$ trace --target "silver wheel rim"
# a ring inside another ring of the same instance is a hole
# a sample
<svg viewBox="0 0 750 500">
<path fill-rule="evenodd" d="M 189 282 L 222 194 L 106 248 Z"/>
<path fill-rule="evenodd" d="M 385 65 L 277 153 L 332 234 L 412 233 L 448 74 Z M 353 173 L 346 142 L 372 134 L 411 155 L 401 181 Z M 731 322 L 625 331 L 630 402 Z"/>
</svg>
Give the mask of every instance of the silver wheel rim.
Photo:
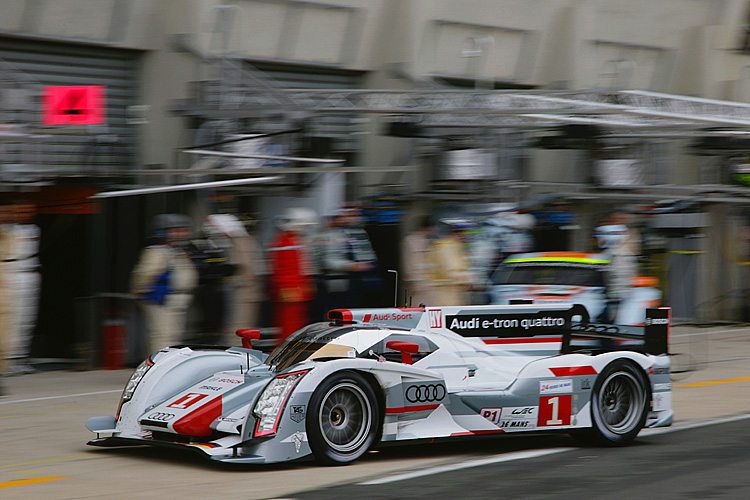
<svg viewBox="0 0 750 500">
<path fill-rule="evenodd" d="M 372 411 L 369 399 L 359 386 L 350 382 L 342 382 L 331 388 L 322 399 L 319 415 L 319 423 L 323 439 L 330 448 L 340 453 L 349 453 L 359 448 L 367 439 L 370 431 L 372 418 Z"/>
<path fill-rule="evenodd" d="M 629 372 L 619 371 L 607 376 L 600 389 L 597 400 L 598 408 L 598 415 L 602 424 L 611 432 L 617 434 L 624 434 L 635 428 L 640 420 L 644 399 L 644 395 L 639 383 L 635 376 Z"/>
</svg>

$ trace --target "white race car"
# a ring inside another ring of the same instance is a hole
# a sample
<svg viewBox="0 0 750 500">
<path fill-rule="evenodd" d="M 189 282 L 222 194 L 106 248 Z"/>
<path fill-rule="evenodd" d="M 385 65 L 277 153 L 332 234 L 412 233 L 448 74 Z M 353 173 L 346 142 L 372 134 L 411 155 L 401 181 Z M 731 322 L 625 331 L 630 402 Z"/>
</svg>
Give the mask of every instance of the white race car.
<svg viewBox="0 0 750 500">
<path fill-rule="evenodd" d="M 558 430 L 598 443 L 619 445 L 631 442 L 643 427 L 666 426 L 672 423 L 670 364 L 667 348 L 670 309 L 649 309 L 646 327 L 617 327 L 591 324 L 582 305 L 521 305 L 334 310 L 329 313 L 330 322 L 314 323 L 294 333 L 268 356 L 250 348 L 258 330 L 239 330 L 245 348 L 177 345 L 158 351 L 138 367 L 127 384 L 115 416 L 93 417 L 85 425 L 98 436 L 88 444 L 99 446 L 148 445 L 176 446 L 198 451 L 214 460 L 237 463 L 272 463 L 312 456 L 321 463 L 336 464 L 351 462 L 379 443 L 517 432 Z M 628 350 L 607 348 L 612 337 L 630 340 Z"/>
<path fill-rule="evenodd" d="M 553 252 L 520 253 L 507 258 L 495 271 L 492 276 L 492 284 L 489 290 L 489 303 L 494 304 L 509 304 L 520 299 L 529 299 L 536 303 L 576 303 L 585 306 L 591 318 L 598 318 L 605 309 L 607 302 L 605 272 L 610 260 L 605 254 L 559 251 Z M 656 286 L 658 279 L 651 277 L 637 277 L 631 280 L 631 287 L 617 309 L 617 316 L 614 323 L 620 325 L 642 325 L 645 319 L 645 310 L 650 307 L 656 307 L 660 304 L 662 293 Z"/>
</svg>

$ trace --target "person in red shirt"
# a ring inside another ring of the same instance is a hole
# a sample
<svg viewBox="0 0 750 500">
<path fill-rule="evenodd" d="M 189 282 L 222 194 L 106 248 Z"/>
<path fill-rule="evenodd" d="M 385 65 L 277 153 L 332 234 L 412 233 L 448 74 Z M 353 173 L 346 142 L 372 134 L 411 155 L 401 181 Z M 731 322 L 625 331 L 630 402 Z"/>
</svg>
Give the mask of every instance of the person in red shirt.
<svg viewBox="0 0 750 500">
<path fill-rule="evenodd" d="M 306 209 L 290 208 L 277 221 L 278 231 L 273 239 L 269 249 L 271 264 L 270 287 L 274 318 L 279 329 L 276 344 L 280 343 L 292 333 L 308 324 L 310 303 L 314 297 L 314 272 L 303 232 L 314 224 L 314 213 Z"/>
</svg>

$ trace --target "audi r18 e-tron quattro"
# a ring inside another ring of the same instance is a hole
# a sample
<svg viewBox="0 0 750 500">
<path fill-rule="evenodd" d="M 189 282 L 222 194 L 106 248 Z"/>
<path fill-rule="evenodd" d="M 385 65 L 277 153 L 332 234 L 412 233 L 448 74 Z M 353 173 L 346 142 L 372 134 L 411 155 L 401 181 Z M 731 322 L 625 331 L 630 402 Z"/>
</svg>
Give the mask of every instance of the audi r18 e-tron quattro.
<svg viewBox="0 0 750 500">
<path fill-rule="evenodd" d="M 598 443 L 619 445 L 631 442 L 643 427 L 666 426 L 672 423 L 670 365 L 667 349 L 669 309 L 649 309 L 645 327 L 618 327 L 589 324 L 585 307 L 567 304 L 523 304 L 502 306 L 471 306 L 330 310 L 328 322 L 313 323 L 293 334 L 268 355 L 251 347 L 258 330 L 238 331 L 244 347 L 228 347 L 179 345 L 161 349 L 142 363 L 128 380 L 115 416 L 91 417 L 85 425 L 98 436 L 88 443 L 95 446 L 146 445 L 176 446 L 195 450 L 216 461 L 240 463 L 272 463 L 312 457 L 323 463 L 340 464 L 353 461 L 379 443 L 518 432 L 559 430 Z M 630 345 L 614 349 L 612 338 L 626 339 Z"/>
</svg>

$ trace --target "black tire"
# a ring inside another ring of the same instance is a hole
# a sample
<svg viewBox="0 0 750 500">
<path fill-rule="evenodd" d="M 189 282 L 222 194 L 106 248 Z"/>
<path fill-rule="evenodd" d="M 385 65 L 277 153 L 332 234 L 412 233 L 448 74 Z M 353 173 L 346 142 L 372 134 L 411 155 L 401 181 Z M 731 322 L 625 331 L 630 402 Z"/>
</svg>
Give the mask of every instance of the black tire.
<svg viewBox="0 0 750 500">
<path fill-rule="evenodd" d="M 342 465 L 352 462 L 364 454 L 376 442 L 381 430 L 381 416 L 377 397 L 371 385 L 360 375 L 354 372 L 342 372 L 329 377 L 315 390 L 310 401 L 310 410 L 306 418 L 306 426 L 309 443 L 315 458 L 318 462 L 329 465 Z"/>
<path fill-rule="evenodd" d="M 598 376 L 591 395 L 591 410 L 592 428 L 571 433 L 574 437 L 590 444 L 616 446 L 626 445 L 633 441 L 645 424 L 648 413 L 650 398 L 646 376 L 639 366 L 627 361 L 618 360 L 609 364 Z"/>
</svg>

